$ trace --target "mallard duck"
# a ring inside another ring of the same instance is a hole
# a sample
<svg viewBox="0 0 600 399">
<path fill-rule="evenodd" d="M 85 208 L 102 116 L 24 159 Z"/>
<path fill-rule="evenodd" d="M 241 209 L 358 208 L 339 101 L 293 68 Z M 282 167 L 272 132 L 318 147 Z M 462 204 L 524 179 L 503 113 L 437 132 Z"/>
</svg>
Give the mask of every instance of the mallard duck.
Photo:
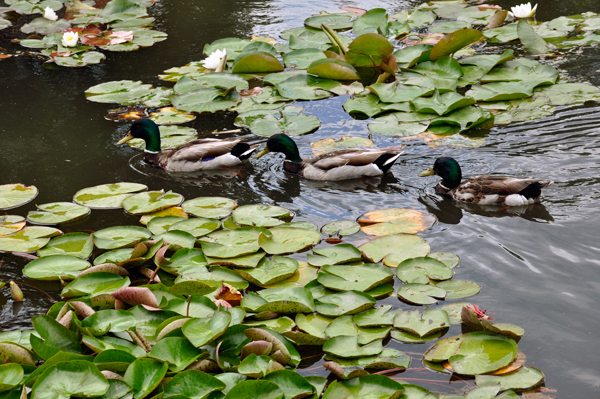
<svg viewBox="0 0 600 399">
<path fill-rule="evenodd" d="M 122 144 L 132 139 L 137 138 L 143 139 L 147 145 L 144 151 L 144 161 L 154 166 L 170 171 L 183 171 L 188 172 L 192 171 L 216 169 L 238 165 L 250 157 L 252 153 L 258 148 L 259 144 L 251 145 L 241 141 L 251 135 L 225 139 L 219 139 L 207 138 L 194 140 L 173 149 L 161 150 L 159 127 L 151 119 L 141 119 L 133 123 L 127 136 L 120 140 L 117 144 Z"/>
<path fill-rule="evenodd" d="M 386 173 L 401 154 L 396 148 L 376 149 L 347 149 L 328 152 L 312 158 L 304 159 L 300 157 L 296 143 L 288 136 L 284 134 L 276 134 L 269 138 L 264 149 L 255 156 L 259 158 L 270 152 L 282 152 L 285 156 L 284 171 L 313 180 L 341 180 L 382 175 Z"/>
<path fill-rule="evenodd" d="M 436 193 L 449 196 L 458 201 L 487 205 L 498 205 L 519 206 L 532 204 L 539 201 L 542 189 L 555 182 L 538 179 L 519 179 L 510 177 L 489 175 L 475 176 L 462 181 L 461 168 L 455 159 L 448 157 L 442 157 L 437 159 L 431 169 L 419 173 L 420 177 L 434 175 L 442 177 L 442 182 L 438 183 L 435 189 Z"/>
</svg>

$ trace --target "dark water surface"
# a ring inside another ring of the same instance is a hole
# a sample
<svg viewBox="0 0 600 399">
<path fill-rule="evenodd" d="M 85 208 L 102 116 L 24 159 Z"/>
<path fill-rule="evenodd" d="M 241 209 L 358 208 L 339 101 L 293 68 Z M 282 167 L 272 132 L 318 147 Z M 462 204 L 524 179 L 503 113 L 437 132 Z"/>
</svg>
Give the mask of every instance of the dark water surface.
<svg viewBox="0 0 600 399">
<path fill-rule="evenodd" d="M 81 69 L 46 70 L 38 59 L 25 56 L 0 61 L 0 184 L 21 182 L 36 185 L 41 191 L 35 202 L 69 201 L 77 190 L 89 186 L 120 181 L 141 182 L 154 189 L 174 190 L 188 198 L 211 195 L 232 197 L 242 204 L 261 203 L 281 205 L 295 211 L 297 220 L 312 221 L 320 226 L 332 220 L 353 219 L 366 211 L 391 207 L 409 207 L 436 213 L 440 223 L 422 234 L 434 250 L 455 251 L 462 259 L 455 278 L 475 281 L 483 286 L 481 294 L 469 299 L 493 313 L 498 321 L 521 325 L 526 332 L 518 347 L 527 355 L 527 364 L 539 368 L 546 374 L 548 387 L 558 389 L 558 398 L 596 398 L 600 396 L 600 337 L 600 250 L 598 220 L 600 205 L 600 106 L 563 107 L 552 116 L 536 121 L 493 128 L 486 136 L 486 145 L 476 149 L 431 148 L 419 141 L 409 141 L 402 161 L 393 166 L 393 177 L 338 183 L 308 182 L 283 173 L 280 159 L 273 155 L 256 160 L 237 176 L 227 172 L 208 174 L 172 175 L 141 165 L 138 151 L 114 145 L 129 128 L 103 119 L 111 106 L 87 102 L 82 92 L 90 86 L 106 81 L 128 79 L 167 85 L 156 78 L 165 69 L 203 59 L 202 46 L 222 37 L 276 36 L 282 30 L 299 26 L 306 17 L 323 10 L 336 11 L 339 6 L 382 7 L 394 12 L 420 3 L 387 0 L 349 1 L 322 0 L 226 1 L 160 0 L 149 12 L 157 18 L 156 28 L 170 34 L 167 41 L 134 53 L 108 53 L 106 63 Z M 457 157 L 465 175 L 496 173 L 555 180 L 555 185 L 545 191 L 543 204 L 522 209 L 489 210 L 462 207 L 432 194 L 436 178 L 417 178 L 418 171 L 428 168 L 438 155 Z M 310 155 L 309 143 L 326 137 L 367 136 L 367 121 L 354 120 L 342 110 L 343 97 L 303 104 L 306 113 L 317 116 L 324 122 L 317 132 L 297 139 L 302 155 Z M 45 313 L 53 301 L 38 291 L 24 287 L 26 301 L 21 309 L 14 308 L 7 286 L 0 292 L 0 325 L 1 329 L 30 328 L 30 316 Z M 420 370 L 419 355 L 431 345 L 407 345 L 391 342 L 390 346 L 414 354 L 413 369 L 396 377 L 411 380 L 438 392 L 454 392 L 472 386 L 440 374 Z M 587 81 L 600 86 L 600 57 L 597 47 L 575 51 L 553 64 L 574 81 Z M 543 20 L 588 11 L 600 12 L 598 0 L 556 1 L 540 2 L 537 18 Z M 62 231 L 92 230 L 118 224 L 137 224 L 136 220 L 118 211 L 94 211 L 89 219 L 70 226 L 61 226 Z M 27 260 L 5 254 L 0 270 L 0 276 L 43 288 L 57 300 L 60 286 L 25 280 L 21 271 Z M 191 125 L 202 134 L 233 127 L 234 114 L 199 116 Z M 379 147 L 397 143 L 394 139 L 375 135 L 374 140 Z M 0 37 L 0 46 L 14 53 L 15 45 Z M 22 215 L 35 207 L 31 204 L 10 212 Z M 405 307 L 394 296 L 384 302 Z M 461 333 L 456 326 L 445 337 Z M 498 2 L 507 7 L 522 1 Z M 320 367 L 305 373 L 326 373 Z M 438 380 L 431 384 L 418 379 Z"/>
</svg>

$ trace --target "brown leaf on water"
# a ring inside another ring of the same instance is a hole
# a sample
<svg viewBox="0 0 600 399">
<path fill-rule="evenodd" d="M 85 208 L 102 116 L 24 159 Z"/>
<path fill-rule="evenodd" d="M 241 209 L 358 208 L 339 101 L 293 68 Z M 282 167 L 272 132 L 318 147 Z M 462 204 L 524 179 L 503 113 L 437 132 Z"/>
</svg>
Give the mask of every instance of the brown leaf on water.
<svg viewBox="0 0 600 399">
<path fill-rule="evenodd" d="M 103 31 L 96 25 L 94 24 L 89 24 L 83 28 L 81 33 L 84 35 L 89 34 L 99 34 Z"/>
<path fill-rule="evenodd" d="M 251 97 L 256 96 L 262 93 L 263 91 L 264 90 L 260 87 L 254 87 L 254 88 L 243 90 L 242 90 L 238 93 L 243 97 Z"/>
<path fill-rule="evenodd" d="M 128 106 L 110 110 L 108 114 L 105 117 L 105 119 L 115 121 L 115 122 L 132 121 L 148 117 L 147 109 L 142 106 Z"/>
<path fill-rule="evenodd" d="M 343 240 L 338 238 L 328 238 L 324 240 L 329 244 L 338 244 L 343 242 Z"/>
<path fill-rule="evenodd" d="M 234 287 L 226 283 L 222 283 L 222 287 L 213 295 L 217 301 L 215 303 L 224 301 L 228 303 L 231 307 L 239 306 L 242 298 L 242 293 Z"/>
<path fill-rule="evenodd" d="M 8 54 L 0 54 L 0 59 L 4 59 L 12 57 L 14 55 Z"/>
<path fill-rule="evenodd" d="M 387 209 L 372 211 L 364 214 L 359 217 L 357 221 L 362 224 L 369 224 L 360 228 L 365 234 L 381 236 L 400 233 L 416 234 L 429 228 L 437 222 L 435 215 L 422 211 L 412 209 L 398 208 Z"/>
</svg>

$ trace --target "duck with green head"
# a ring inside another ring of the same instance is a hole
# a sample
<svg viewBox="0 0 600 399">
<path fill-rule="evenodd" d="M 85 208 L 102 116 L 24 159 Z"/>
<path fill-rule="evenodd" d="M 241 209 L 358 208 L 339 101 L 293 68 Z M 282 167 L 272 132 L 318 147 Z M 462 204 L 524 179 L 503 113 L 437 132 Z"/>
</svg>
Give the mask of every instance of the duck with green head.
<svg viewBox="0 0 600 399">
<path fill-rule="evenodd" d="M 161 150 L 160 132 L 158 126 L 151 119 L 142 119 L 133 123 L 127 136 L 120 140 L 117 144 L 122 144 L 132 139 L 137 138 L 144 140 L 146 144 L 144 152 L 144 161 L 154 166 L 170 171 L 193 171 L 215 169 L 239 165 L 249 158 L 254 151 L 258 148 L 258 144 L 250 145 L 241 140 L 250 137 L 250 135 L 227 139 L 219 139 L 207 138 L 194 140 L 173 149 Z"/>
<path fill-rule="evenodd" d="M 341 180 L 383 175 L 388 171 L 401 154 L 398 148 L 376 149 L 348 149 L 333 151 L 311 158 L 301 159 L 296 143 L 288 136 L 284 134 L 276 134 L 269 138 L 264 149 L 256 155 L 256 159 L 270 152 L 279 152 L 285 154 L 284 171 L 313 180 Z"/>
<path fill-rule="evenodd" d="M 438 175 L 443 179 L 435 188 L 436 193 L 448 196 L 458 201 L 486 205 L 499 205 L 518 206 L 527 205 L 539 202 L 542 189 L 552 184 L 552 181 L 537 179 L 519 179 L 505 176 L 485 175 L 472 177 L 462 181 L 461 167 L 455 159 L 448 157 L 441 157 L 436 160 L 433 167 L 418 174 L 422 176 Z"/>
</svg>

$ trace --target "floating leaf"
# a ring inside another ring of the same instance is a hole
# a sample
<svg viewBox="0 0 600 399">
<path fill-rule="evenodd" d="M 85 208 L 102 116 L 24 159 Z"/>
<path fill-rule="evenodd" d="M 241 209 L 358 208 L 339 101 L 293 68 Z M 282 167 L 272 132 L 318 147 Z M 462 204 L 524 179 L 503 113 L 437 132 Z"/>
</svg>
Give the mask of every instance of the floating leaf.
<svg viewBox="0 0 600 399">
<path fill-rule="evenodd" d="M 31 279 L 45 280 L 73 279 L 82 271 L 91 266 L 90 263 L 85 260 L 73 256 L 65 255 L 53 255 L 55 256 L 42 257 L 28 263 L 23 269 L 23 274 Z"/>
<path fill-rule="evenodd" d="M 355 291 L 348 291 L 324 296 L 318 298 L 316 304 L 316 309 L 319 314 L 332 317 L 359 313 L 365 310 L 372 308 L 376 302 L 374 298 L 367 294 Z"/>
<path fill-rule="evenodd" d="M 77 203 L 94 209 L 99 208 L 120 208 L 122 205 L 122 201 L 134 193 L 146 190 L 147 186 L 136 183 L 116 183 L 112 184 L 108 184 L 91 187 L 80 190 L 74 195 L 73 200 Z"/>
<path fill-rule="evenodd" d="M 528 19 L 520 19 L 517 25 L 517 31 L 519 38 L 524 46 L 526 47 L 527 51 L 533 54 L 543 54 L 549 51 L 549 47 L 542 37 L 537 34 L 529 24 Z"/>
<path fill-rule="evenodd" d="M 271 227 L 280 225 L 290 220 L 294 216 L 292 212 L 282 207 L 256 204 L 257 205 L 245 205 L 235 209 L 233 212 L 233 217 L 235 222 L 241 225 L 264 227 Z"/>
<path fill-rule="evenodd" d="M 362 260 L 362 253 L 357 248 L 350 244 L 340 244 L 332 247 L 320 248 L 314 248 L 313 252 L 317 255 L 307 254 L 307 262 L 313 266 L 336 265 L 334 264 L 353 262 Z"/>
<path fill-rule="evenodd" d="M 321 233 L 312 230 L 288 227 L 275 227 L 270 229 L 271 236 L 261 234 L 258 239 L 258 243 L 263 250 L 269 254 L 280 254 L 297 252 L 310 246 L 315 245 L 321 240 Z"/>
<path fill-rule="evenodd" d="M 8 184 L 0 186 L 0 210 L 5 210 L 17 207 L 27 203 L 34 199 L 38 193 L 38 189 L 34 186 L 27 186 L 18 183 L 16 184 Z"/>
<path fill-rule="evenodd" d="M 481 32 L 475 29 L 464 28 L 448 34 L 441 39 L 432 49 L 430 55 L 431 61 L 435 61 L 440 58 L 454 53 L 466 46 L 475 42 L 483 38 L 483 36 Z"/>
<path fill-rule="evenodd" d="M 129 286 L 130 282 L 128 277 L 123 278 L 122 276 L 112 273 L 99 271 L 94 273 L 85 274 L 78 277 L 67 285 L 61 292 L 61 296 L 68 298 L 87 295 L 95 296 L 103 294 L 109 294 L 121 288 Z M 95 324 L 89 325 L 86 326 L 102 331 L 102 329 Z M 114 330 L 117 331 L 125 331 L 123 330 Z"/>
<path fill-rule="evenodd" d="M 220 197 L 199 197 L 185 201 L 181 204 L 183 211 L 199 217 L 221 219 L 225 218 L 230 215 L 233 209 L 237 208 L 237 202 L 228 198 Z"/>
<path fill-rule="evenodd" d="M 538 369 L 531 367 L 524 367 L 511 374 L 501 376 L 487 375 L 476 375 L 476 382 L 478 386 L 494 386 L 499 384 L 502 390 L 512 389 L 519 390 L 529 390 L 543 383 L 545 378 L 544 374 Z"/>
<path fill-rule="evenodd" d="M 322 29 L 320 25 L 326 25 L 330 28 L 334 30 L 346 30 L 352 28 L 352 21 L 354 14 L 352 13 L 326 13 L 324 14 L 316 15 L 308 18 L 304 21 L 304 25 L 310 28 L 317 29 Z"/>
<path fill-rule="evenodd" d="M 89 215 L 90 209 L 84 206 L 66 202 L 55 202 L 39 205 L 36 206 L 42 211 L 30 211 L 27 216 L 28 220 L 32 223 L 39 224 L 59 224 L 75 220 L 83 217 Z"/>
<path fill-rule="evenodd" d="M 33 385 L 31 393 L 32 397 L 43 399 L 68 398 L 72 396 L 88 397 L 101 396 L 108 390 L 110 384 L 94 364 L 88 361 L 70 361 L 56 364 L 50 367 L 40 376 Z"/>
<path fill-rule="evenodd" d="M 436 286 L 443 289 L 447 291 L 446 299 L 458 299 L 470 297 L 475 295 L 479 293 L 482 287 L 478 284 L 470 281 L 458 280 L 450 280 L 438 283 Z"/>
<path fill-rule="evenodd" d="M 416 335 L 420 337 L 424 337 L 450 327 L 450 323 L 447 312 L 440 310 L 433 310 L 426 307 L 422 315 L 416 310 L 397 313 L 394 319 L 394 327 Z"/>
<path fill-rule="evenodd" d="M 85 259 L 89 258 L 93 250 L 93 241 L 90 234 L 82 233 L 68 233 L 61 236 L 54 238 L 42 249 L 38 250 L 38 255 L 42 257 L 44 256 L 57 255 L 70 255 Z"/>
<path fill-rule="evenodd" d="M 430 257 L 417 257 L 408 259 L 398 264 L 396 271 L 398 279 L 406 283 L 410 283 L 429 284 L 433 280 L 447 280 L 453 277 L 453 271 L 442 262 Z"/>
<path fill-rule="evenodd" d="M 6 236 L 0 237 L 0 251 L 13 252 L 33 252 L 45 246 L 50 240 L 50 238 L 61 234 L 63 233 L 59 230 L 54 228 L 42 226 L 27 226 L 16 233 Z"/>
<path fill-rule="evenodd" d="M 418 236 L 410 234 L 395 234 L 388 236 L 377 238 L 359 247 L 366 257 L 374 262 L 378 262 L 383 259 L 385 264 L 389 266 L 396 266 L 405 259 L 427 255 L 430 251 L 430 246 L 424 239 Z"/>
<path fill-rule="evenodd" d="M 362 215 L 358 219 L 358 223 L 369 224 L 368 226 L 364 226 L 360 229 L 367 234 L 373 235 L 382 236 L 400 233 L 404 233 L 415 234 L 430 228 L 437 222 L 437 218 L 432 214 L 417 210 L 400 208 L 391 208 L 388 209 L 372 211 Z"/>
<path fill-rule="evenodd" d="M 303 69 L 308 69 L 313 62 L 314 61 L 324 58 L 325 56 L 321 50 L 314 48 L 306 48 L 302 49 L 294 50 L 288 53 L 284 53 L 282 57 L 285 64 L 288 68 Z"/>
<path fill-rule="evenodd" d="M 279 72 L 285 70 L 282 64 L 271 54 L 263 52 L 255 52 L 257 53 L 245 55 L 245 53 L 240 54 L 234 61 L 232 69 L 232 73 L 258 73 Z"/>
<path fill-rule="evenodd" d="M 198 138 L 197 133 L 193 128 L 177 126 L 159 126 L 160 137 L 161 141 L 161 150 L 174 148 L 194 140 Z M 131 147 L 143 150 L 146 148 L 146 144 L 144 140 L 140 139 L 132 139 L 126 143 Z"/>
<path fill-rule="evenodd" d="M 127 383 L 131 387 L 134 398 L 143 398 L 150 394 L 155 389 L 165 376 L 168 369 L 168 364 L 164 363 L 148 358 L 139 358 L 130 364 L 123 377 L 123 381 Z"/>
<path fill-rule="evenodd" d="M 351 290 L 362 291 L 367 291 L 372 289 L 393 279 L 393 273 L 388 267 L 377 264 L 366 264 L 353 266 L 341 265 L 324 265 L 318 274 L 317 281 L 325 287 L 339 291 L 347 291 Z"/>
<path fill-rule="evenodd" d="M 22 230 L 26 224 L 25 218 L 21 216 L 13 215 L 2 215 L 0 218 L 0 237 L 3 236 L 12 234 Z"/>
<path fill-rule="evenodd" d="M 147 229 L 137 226 L 114 226 L 116 227 L 111 227 L 100 230 L 93 233 L 94 244 L 101 249 L 118 249 L 136 244 L 143 239 L 150 238 L 151 234 Z"/>
<path fill-rule="evenodd" d="M 358 343 L 358 336 L 337 336 L 329 339 L 323 346 L 323 351 L 327 354 L 346 358 L 378 355 L 383 349 L 382 340 L 377 340 L 365 345 L 360 346 Z"/>
<path fill-rule="evenodd" d="M 284 115 L 280 117 L 273 115 L 265 115 L 263 119 L 258 119 L 250 123 L 249 129 L 255 134 L 268 137 L 276 134 L 283 133 L 292 136 L 307 134 L 315 130 L 322 124 L 318 117 L 300 114 L 298 115 Z"/>
<path fill-rule="evenodd" d="M 135 194 L 123 200 L 123 206 L 127 212 L 137 215 L 154 212 L 173 206 L 177 206 L 183 201 L 183 197 L 179 194 L 169 191 L 165 193 L 162 189 L 158 191 L 152 191 Z"/>
<path fill-rule="evenodd" d="M 425 305 L 436 304 L 438 299 L 445 299 L 446 291 L 440 288 L 434 286 L 415 283 L 402 285 L 397 293 L 398 297 L 410 303 L 418 305 Z"/>
<path fill-rule="evenodd" d="M 298 262 L 294 259 L 281 256 L 276 256 L 271 260 L 263 258 L 255 268 L 248 270 L 235 269 L 237 273 L 250 282 L 262 287 L 268 286 L 286 279 L 293 275 L 298 269 Z"/>
</svg>

